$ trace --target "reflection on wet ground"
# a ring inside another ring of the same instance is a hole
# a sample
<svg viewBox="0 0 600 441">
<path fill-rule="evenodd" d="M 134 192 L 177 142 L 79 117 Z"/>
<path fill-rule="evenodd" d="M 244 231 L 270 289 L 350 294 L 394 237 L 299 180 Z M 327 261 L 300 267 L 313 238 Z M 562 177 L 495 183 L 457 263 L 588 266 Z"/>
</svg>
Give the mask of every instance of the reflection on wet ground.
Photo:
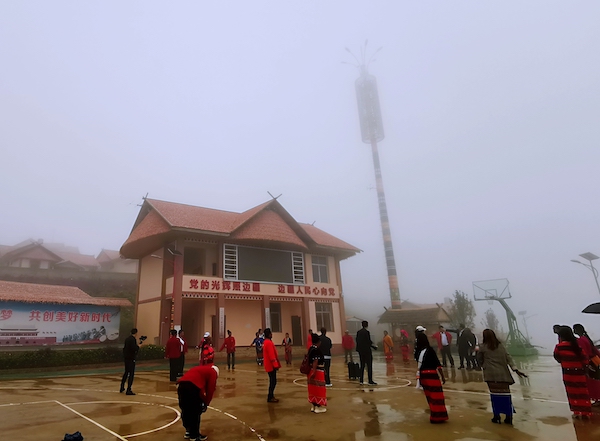
<svg viewBox="0 0 600 441">
<path fill-rule="evenodd" d="M 276 404 L 266 402 L 268 378 L 263 368 L 249 362 L 238 364 L 236 371 L 222 372 L 217 392 L 209 410 L 202 418 L 202 431 L 212 440 L 291 440 L 373 441 L 402 440 L 470 441 L 479 440 L 569 440 L 583 441 L 600 440 L 600 414 L 591 421 L 573 419 L 569 410 L 559 368 L 549 356 L 520 361 L 523 370 L 530 374 L 528 381 L 520 381 L 511 387 L 515 409 L 514 426 L 490 423 L 491 407 L 488 391 L 480 372 L 447 368 L 444 388 L 450 420 L 442 425 L 429 425 L 429 409 L 423 393 L 414 387 L 416 364 L 377 359 L 374 365 L 376 386 L 365 387 L 348 379 L 343 358 L 334 358 L 331 372 L 333 387 L 327 388 L 328 412 L 318 415 L 311 413 L 307 398 L 306 379 L 298 371 L 299 359 L 295 365 L 282 367 L 278 373 L 278 383 L 275 394 L 281 401 Z M 121 372 L 117 370 L 111 374 L 74 376 L 0 382 L 0 431 L 2 439 L 39 440 L 39 433 L 44 433 L 44 439 L 62 439 L 65 433 L 81 429 L 86 441 L 121 439 L 137 434 L 133 439 L 141 441 L 158 441 L 181 438 L 183 431 L 180 420 L 169 426 L 177 417 L 176 386 L 168 380 L 168 372 L 163 369 L 136 373 L 134 388 L 138 395 L 132 397 L 118 392 Z M 36 425 L 35 434 L 23 429 Z M 117 433 L 121 438 L 110 435 L 107 430 Z"/>
</svg>

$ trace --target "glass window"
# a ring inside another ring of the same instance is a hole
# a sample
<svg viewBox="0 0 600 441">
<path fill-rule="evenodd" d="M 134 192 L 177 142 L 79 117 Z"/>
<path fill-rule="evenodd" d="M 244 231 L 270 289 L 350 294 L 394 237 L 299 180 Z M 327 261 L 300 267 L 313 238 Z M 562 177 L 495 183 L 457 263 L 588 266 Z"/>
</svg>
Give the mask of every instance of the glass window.
<svg viewBox="0 0 600 441">
<path fill-rule="evenodd" d="M 312 255 L 312 260 L 313 282 L 322 283 L 329 283 L 328 271 L 327 260 L 328 260 L 326 256 L 316 256 Z"/>
<path fill-rule="evenodd" d="M 316 302 L 315 305 L 316 312 L 317 330 L 320 330 L 323 326 L 329 332 L 334 332 L 333 323 L 332 304 L 328 303 Z"/>
<path fill-rule="evenodd" d="M 271 329 L 273 333 L 277 332 L 281 332 L 281 303 L 270 303 L 270 313 Z"/>
</svg>

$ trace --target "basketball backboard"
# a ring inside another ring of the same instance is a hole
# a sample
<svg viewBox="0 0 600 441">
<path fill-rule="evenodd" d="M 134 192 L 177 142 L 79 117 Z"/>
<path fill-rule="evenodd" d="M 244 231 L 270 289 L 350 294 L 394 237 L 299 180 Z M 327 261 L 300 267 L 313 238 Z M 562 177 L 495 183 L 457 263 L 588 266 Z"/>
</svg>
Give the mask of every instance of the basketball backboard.
<svg viewBox="0 0 600 441">
<path fill-rule="evenodd" d="M 508 279 L 502 278 L 504 279 L 496 279 L 472 282 L 473 284 L 474 300 L 480 300 L 507 299 L 511 298 Z"/>
</svg>

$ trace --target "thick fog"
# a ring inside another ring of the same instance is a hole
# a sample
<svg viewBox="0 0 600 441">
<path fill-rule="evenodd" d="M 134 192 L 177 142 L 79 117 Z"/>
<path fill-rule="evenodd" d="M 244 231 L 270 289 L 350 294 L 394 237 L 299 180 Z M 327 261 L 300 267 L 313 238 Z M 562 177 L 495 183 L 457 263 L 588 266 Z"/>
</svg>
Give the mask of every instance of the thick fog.
<svg viewBox="0 0 600 441">
<path fill-rule="evenodd" d="M 600 300 L 592 272 L 570 260 L 587 251 L 599 254 L 600 76 L 598 2 L 362 2 L 350 1 L 248 2 L 0 2 L 0 244 L 12 245 L 31 237 L 78 246 L 83 253 L 96 254 L 103 248 L 118 249 L 129 234 L 143 196 L 240 212 L 268 200 L 270 191 L 298 221 L 310 223 L 364 250 L 341 264 L 348 313 L 375 319 L 390 304 L 370 146 L 361 142 L 354 85 L 359 73 L 345 47 L 358 54 L 366 38 L 368 54 L 383 46 L 369 70 L 377 78 L 386 137 L 379 148 L 402 299 L 420 303 L 440 302 L 458 289 L 473 295 L 472 281 L 507 278 L 511 285 L 513 311 L 527 311 L 529 332 L 537 345 L 553 346 L 552 324 L 582 322 L 596 339 L 600 339 L 600 315 L 580 314 L 582 307 Z M 477 301 L 478 326 L 489 304 Z M 505 327 L 503 310 L 494 306 Z"/>
</svg>

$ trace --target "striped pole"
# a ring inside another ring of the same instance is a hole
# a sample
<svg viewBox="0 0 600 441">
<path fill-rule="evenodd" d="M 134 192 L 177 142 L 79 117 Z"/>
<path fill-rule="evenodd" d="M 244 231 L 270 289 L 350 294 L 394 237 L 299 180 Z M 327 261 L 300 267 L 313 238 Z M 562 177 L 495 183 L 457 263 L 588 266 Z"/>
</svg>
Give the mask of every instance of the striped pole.
<svg viewBox="0 0 600 441">
<path fill-rule="evenodd" d="M 390 292 L 391 304 L 393 309 L 401 309 L 401 304 L 400 295 L 392 241 L 383 183 L 381 172 L 377 142 L 375 137 L 371 137 L 371 142 L 373 161 L 375 171 L 377 195 L 378 199 L 380 219 L 384 245 L 389 288 Z"/>
</svg>

